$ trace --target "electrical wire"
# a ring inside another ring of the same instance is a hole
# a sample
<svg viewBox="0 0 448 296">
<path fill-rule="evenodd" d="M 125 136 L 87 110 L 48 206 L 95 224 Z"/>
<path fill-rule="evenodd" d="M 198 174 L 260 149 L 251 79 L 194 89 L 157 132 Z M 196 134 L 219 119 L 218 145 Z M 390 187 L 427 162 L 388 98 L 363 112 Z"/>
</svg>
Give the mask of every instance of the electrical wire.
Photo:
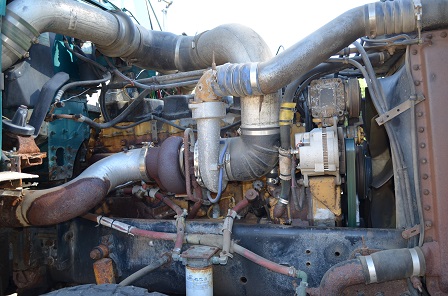
<svg viewBox="0 0 448 296">
<path fill-rule="evenodd" d="M 219 169 L 218 186 L 218 190 L 217 194 L 215 198 L 211 198 L 210 194 L 206 194 L 209 200 L 212 204 L 219 202 L 220 199 L 222 194 L 223 186 L 223 177 L 224 163 L 224 159 L 227 148 L 230 142 L 225 140 L 220 142 L 220 143 L 224 142 L 224 146 L 219 156 L 219 164 L 218 162 Z"/>
<path fill-rule="evenodd" d="M 58 92 L 55 97 L 55 101 L 60 101 L 62 97 L 66 90 L 71 88 L 78 87 L 82 87 L 92 85 L 96 85 L 104 83 L 110 80 L 111 76 L 110 72 L 106 72 L 103 76 L 103 79 L 78 81 L 66 84 L 60 88 Z"/>
<path fill-rule="evenodd" d="M 150 0 L 147 0 L 147 1 L 150 6 L 155 18 L 161 32 L 162 31 L 163 31 L 157 16 L 151 3 Z"/>
<path fill-rule="evenodd" d="M 66 37 L 64 35 L 64 45 L 67 50 L 74 55 L 79 59 L 84 61 L 90 64 L 104 72 L 108 71 L 106 70 L 108 69 L 97 62 L 79 53 L 74 51 L 70 46 Z"/>
<path fill-rule="evenodd" d="M 60 100 L 60 102 L 65 102 L 77 97 L 78 97 L 84 94 L 90 90 L 92 89 L 90 88 L 87 89 L 76 95 L 75 95 L 63 100 Z"/>
</svg>

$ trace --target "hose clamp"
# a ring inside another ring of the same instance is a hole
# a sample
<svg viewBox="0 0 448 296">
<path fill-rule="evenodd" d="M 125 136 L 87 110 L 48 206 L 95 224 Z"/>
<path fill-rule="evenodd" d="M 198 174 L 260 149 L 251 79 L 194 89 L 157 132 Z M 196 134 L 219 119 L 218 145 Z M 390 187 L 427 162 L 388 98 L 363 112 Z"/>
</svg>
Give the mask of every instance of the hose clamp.
<svg viewBox="0 0 448 296">
<path fill-rule="evenodd" d="M 248 136 L 262 136 L 275 135 L 280 133 L 280 132 L 279 128 L 263 129 L 249 129 L 241 128 L 241 131 L 243 135 Z"/>
<path fill-rule="evenodd" d="M 409 249 L 410 254 L 412 259 L 413 269 L 413 276 L 419 276 L 421 271 L 420 259 L 419 258 L 417 251 L 413 248 L 414 249 Z"/>
<path fill-rule="evenodd" d="M 139 169 L 140 175 L 143 181 L 148 182 L 150 181 L 150 179 L 146 171 L 146 159 L 149 147 L 150 146 L 146 145 L 141 148 L 139 159 Z"/>
<path fill-rule="evenodd" d="M 278 200 L 278 202 L 284 205 L 288 205 L 289 203 L 289 201 L 285 199 L 279 197 Z"/>
<path fill-rule="evenodd" d="M 181 69 L 180 60 L 180 46 L 182 38 L 180 37 L 179 37 L 176 43 L 175 50 L 174 62 L 175 66 L 178 70 L 183 70 Z"/>
<path fill-rule="evenodd" d="M 194 173 L 197 183 L 202 187 L 204 187 L 204 184 L 201 175 L 199 167 L 199 157 L 198 146 L 198 142 L 197 140 L 194 146 Z"/>
<path fill-rule="evenodd" d="M 375 38 L 377 34 L 376 15 L 376 10 L 375 3 L 369 3 L 368 6 L 369 24 L 369 34 L 370 38 Z"/>
<path fill-rule="evenodd" d="M 251 63 L 250 68 L 250 84 L 253 92 L 255 88 L 256 90 L 261 92 L 259 88 L 258 81 L 258 77 L 257 79 L 258 73 L 258 63 Z"/>
<path fill-rule="evenodd" d="M 364 256 L 364 257 L 366 261 L 367 266 L 369 274 L 369 283 L 376 283 L 377 281 L 377 276 L 375 266 L 372 258 L 369 254 L 368 256 Z"/>
<path fill-rule="evenodd" d="M 152 188 L 148 190 L 148 196 L 152 198 L 155 198 L 156 193 L 159 192 L 160 189 L 156 187 L 157 188 Z"/>
</svg>

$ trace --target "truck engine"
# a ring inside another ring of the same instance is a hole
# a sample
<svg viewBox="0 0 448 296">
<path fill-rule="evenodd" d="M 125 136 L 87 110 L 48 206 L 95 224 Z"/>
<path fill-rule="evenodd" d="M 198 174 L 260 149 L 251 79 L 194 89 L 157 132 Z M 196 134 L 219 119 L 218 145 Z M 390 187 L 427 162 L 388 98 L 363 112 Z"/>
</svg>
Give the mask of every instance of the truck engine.
<svg viewBox="0 0 448 296">
<path fill-rule="evenodd" d="M 128 14 L 106 1 L 86 0 L 0 1 L 2 84 L 2 127 L 0 173 L 0 295 L 222 295 L 448 295 L 448 183 L 444 177 L 448 172 L 448 139 L 445 135 L 448 86 L 448 0 L 396 0 L 371 3 L 351 9 L 274 57 L 263 38 L 250 28 L 236 24 L 226 24 L 193 36 L 181 35 L 148 29 L 135 23 Z"/>
</svg>

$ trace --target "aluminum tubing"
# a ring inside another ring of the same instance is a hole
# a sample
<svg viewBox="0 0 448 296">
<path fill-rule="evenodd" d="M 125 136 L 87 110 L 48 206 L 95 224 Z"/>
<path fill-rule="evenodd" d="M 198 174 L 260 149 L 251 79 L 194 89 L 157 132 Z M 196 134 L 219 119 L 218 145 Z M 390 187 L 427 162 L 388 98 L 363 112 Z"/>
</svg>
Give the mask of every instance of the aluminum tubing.
<svg viewBox="0 0 448 296">
<path fill-rule="evenodd" d="M 259 130 L 259 133 L 263 134 L 263 130 L 273 129 L 278 131 L 279 123 L 280 94 L 278 92 L 262 96 L 249 96 L 241 98 L 241 128 L 245 134 Z"/>
<path fill-rule="evenodd" d="M 61 0 L 32 1 L 28 0 L 16 0 L 7 5 L 6 15 L 2 24 L 3 43 L 2 60 L 2 68 L 4 70 L 12 65 L 20 58 L 18 54 L 28 50 L 38 37 L 40 33 L 47 32 L 53 32 L 95 42 L 99 47 L 111 46 L 117 39 L 117 33 L 120 29 L 119 23 L 116 17 L 110 13 L 93 7 L 81 2 Z M 28 43 L 20 42 L 27 39 Z"/>
<path fill-rule="evenodd" d="M 16 208 L 16 216 L 22 226 L 34 225 L 37 226 L 52 225 L 70 220 L 85 213 L 96 205 L 115 187 L 129 181 L 135 181 L 147 179 L 144 159 L 146 156 L 146 148 L 141 148 L 115 154 L 99 161 L 90 166 L 82 173 L 77 177 L 69 182 L 53 188 L 42 190 L 30 190 L 24 191 L 24 195 L 22 203 Z"/>
<path fill-rule="evenodd" d="M 219 185 L 219 166 L 220 138 L 220 126 L 221 118 L 225 117 L 226 111 L 224 103 L 220 102 L 206 102 L 202 103 L 195 103 L 188 105 L 192 111 L 192 118 L 196 120 L 197 124 L 197 132 L 198 138 L 197 142 L 200 176 L 205 187 L 211 191 L 217 193 Z M 221 187 L 225 189 L 225 184 Z"/>
<path fill-rule="evenodd" d="M 6 14 L 2 26 L 3 39 L 2 64 L 3 69 L 7 69 L 19 59 L 27 56 L 27 51 L 36 42 L 39 35 L 44 32 L 52 32 L 69 36 L 84 40 L 92 41 L 103 54 L 113 57 L 118 57 L 143 68 L 165 71 L 177 70 L 184 71 L 207 68 L 212 64 L 214 54 L 217 63 L 233 62 L 237 63 L 253 61 L 264 61 L 272 56 L 269 48 L 260 36 L 250 28 L 235 24 L 223 25 L 195 36 L 181 36 L 166 32 L 152 31 L 134 23 L 125 13 L 118 11 L 105 11 L 81 2 L 65 0 L 50 0 L 44 1 L 16 0 L 8 4 Z"/>
<path fill-rule="evenodd" d="M 417 29 L 416 13 L 413 0 L 397 0 L 368 4 L 349 10 L 297 43 L 268 61 L 255 64 L 245 64 L 231 65 L 227 64 L 218 68 L 217 81 L 213 86 L 215 93 L 220 96 L 229 95 L 237 96 L 258 95 L 272 93 L 287 85 L 302 74 L 307 72 L 360 37 L 365 36 L 377 36 L 385 34 L 395 34 L 413 32 Z M 444 0 L 437 0 L 433 1 L 422 1 L 422 29 L 431 29 L 448 26 L 448 2 Z"/>
</svg>

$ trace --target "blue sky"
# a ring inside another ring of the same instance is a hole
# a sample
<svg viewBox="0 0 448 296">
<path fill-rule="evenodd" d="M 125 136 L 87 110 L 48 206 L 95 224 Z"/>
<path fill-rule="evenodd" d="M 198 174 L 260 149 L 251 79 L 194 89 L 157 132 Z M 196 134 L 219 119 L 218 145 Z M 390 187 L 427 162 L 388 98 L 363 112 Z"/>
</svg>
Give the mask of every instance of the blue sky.
<svg viewBox="0 0 448 296">
<path fill-rule="evenodd" d="M 285 0 L 281 1 L 231 0 L 172 0 L 173 2 L 167 10 L 165 24 L 166 30 L 178 34 L 185 32 L 189 35 L 194 35 L 222 24 L 229 23 L 238 23 L 248 26 L 260 34 L 270 47 L 274 55 L 279 46 L 289 47 L 340 14 L 354 7 L 375 1 L 372 0 Z M 146 0 L 112 0 L 113 3 L 120 7 L 127 7 L 145 27 L 149 27 Z M 162 26 L 163 26 L 163 12 L 167 4 L 162 0 L 150 0 Z M 158 26 L 151 12 L 154 27 Z"/>
</svg>

